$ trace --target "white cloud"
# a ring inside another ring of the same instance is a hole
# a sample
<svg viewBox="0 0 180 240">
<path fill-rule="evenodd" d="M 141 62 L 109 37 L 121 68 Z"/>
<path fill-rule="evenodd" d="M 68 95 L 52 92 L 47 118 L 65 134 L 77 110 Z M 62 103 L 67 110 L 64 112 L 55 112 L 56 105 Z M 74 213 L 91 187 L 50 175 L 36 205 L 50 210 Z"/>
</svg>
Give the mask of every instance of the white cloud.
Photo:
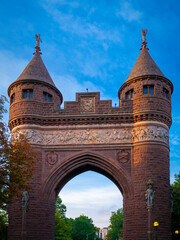
<svg viewBox="0 0 180 240">
<path fill-rule="evenodd" d="M 170 134 L 170 144 L 175 145 L 179 145 L 180 143 L 180 136 L 172 134 Z"/>
<path fill-rule="evenodd" d="M 71 217 L 74 218 L 79 217 L 82 213 L 92 219 L 95 225 L 99 227 L 106 227 L 109 225 L 109 221 L 111 214 L 112 211 L 116 211 L 118 208 L 122 208 L 122 196 L 120 192 L 115 186 L 111 185 L 111 186 L 100 187 L 96 188 L 87 188 L 82 190 L 64 189 L 60 192 L 60 196 L 64 204 L 66 205 L 67 209 L 67 217 Z"/>
<path fill-rule="evenodd" d="M 135 21 L 139 21 L 140 20 L 142 16 L 142 12 L 139 11 L 134 9 L 130 3 L 126 2 L 125 2 L 123 3 L 122 4 L 121 8 L 118 12 L 117 10 L 117 14 L 116 12 L 117 16 L 120 16 L 129 22 Z"/>
<path fill-rule="evenodd" d="M 176 116 L 173 115 L 172 119 L 173 117 L 173 122 L 176 123 L 180 123 L 180 116 Z"/>
<path fill-rule="evenodd" d="M 109 30 L 105 30 L 101 28 L 101 26 L 96 23 L 89 23 L 87 19 L 71 13 L 65 13 L 58 9 L 56 3 L 56 2 L 57 1 L 53 2 L 46 0 L 48 1 L 43 1 L 42 4 L 43 8 L 50 14 L 52 15 L 54 19 L 59 25 L 60 29 L 64 31 L 69 33 L 78 35 L 84 38 L 88 38 L 90 37 L 97 40 L 108 40 L 114 42 L 120 42 L 120 35 L 119 31 L 110 29 Z"/>
<path fill-rule="evenodd" d="M 103 88 L 93 84 L 93 83 L 89 81 L 85 81 L 80 83 L 76 78 L 70 75 L 58 75 L 52 74 L 56 87 L 60 90 L 63 95 L 64 101 L 75 101 L 75 94 L 78 92 L 86 92 L 87 90 L 86 91 L 87 87 L 89 92 L 95 92 L 100 91 L 101 93 L 105 91 L 104 90 Z"/>
<path fill-rule="evenodd" d="M 10 84 L 14 82 L 18 77 L 24 69 L 28 63 L 29 62 L 25 59 L 22 59 L 15 57 L 13 53 L 8 51 L 1 51 L 0 54 L 0 69 L 1 75 L 0 82 L 1 90 L 1 94 L 3 94 L 7 96 L 7 90 Z"/>
<path fill-rule="evenodd" d="M 28 62 L 26 59 L 17 58 L 12 52 L 8 51 L 1 51 L 0 54 L 0 74 L 1 72 L 0 81 L 0 94 L 1 94 L 7 97 L 8 100 L 8 95 L 7 91 L 10 84 L 14 82 L 25 68 Z M 7 113 L 5 114 L 3 114 L 3 121 L 7 123 L 8 122 L 9 114 Z M 9 107 L 9 103 L 5 103 L 5 107 L 8 111 Z"/>
</svg>

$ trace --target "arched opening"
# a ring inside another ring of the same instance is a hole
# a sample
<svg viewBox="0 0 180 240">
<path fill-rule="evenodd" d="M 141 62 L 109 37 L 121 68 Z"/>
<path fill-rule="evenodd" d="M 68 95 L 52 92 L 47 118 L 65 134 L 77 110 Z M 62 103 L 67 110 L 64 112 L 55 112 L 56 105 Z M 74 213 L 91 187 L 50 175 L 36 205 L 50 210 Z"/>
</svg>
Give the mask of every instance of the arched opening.
<svg viewBox="0 0 180 240">
<path fill-rule="evenodd" d="M 121 193 L 125 199 L 131 198 L 133 192 L 132 188 L 131 179 L 129 176 L 128 172 L 125 171 L 117 161 L 113 161 L 113 159 L 109 159 L 106 157 L 96 154 L 87 152 L 72 157 L 65 160 L 62 164 L 58 166 L 58 168 L 54 170 L 46 181 L 43 190 L 46 198 L 49 198 L 49 202 L 51 202 L 51 206 L 55 205 L 55 201 L 59 193 L 66 184 L 71 180 L 77 176 L 83 173 L 90 171 L 101 174 L 107 178 L 116 185 L 116 187 Z M 120 201 L 122 201 L 121 195 L 119 194 Z M 126 211 L 126 206 L 123 210 Z"/>
<path fill-rule="evenodd" d="M 107 157 L 94 153 L 85 152 L 71 157 L 66 159 L 49 175 L 45 182 L 43 190 L 44 194 L 51 196 L 51 194 L 55 194 L 56 197 L 65 184 L 73 178 L 78 175 L 82 173 L 90 170 L 101 174 L 105 176 L 111 180 L 116 185 L 123 195 L 129 196 L 133 194 L 133 190 L 131 178 L 129 177 L 129 173 L 123 168 L 121 166 L 118 162 L 112 159 L 108 159 Z"/>
<path fill-rule="evenodd" d="M 123 206 L 123 199 L 122 195 L 119 190 L 113 182 L 106 177 L 101 174 L 97 173 L 93 171 L 88 171 L 78 175 L 69 181 L 62 189 L 59 194 L 63 204 L 66 206 L 66 215 L 65 219 L 67 220 L 71 218 L 77 221 L 82 214 L 93 220 L 93 225 L 98 228 L 96 234 L 100 239 L 105 239 L 110 223 L 110 219 L 112 212 L 116 213 L 118 209 L 122 210 Z M 60 222 L 60 218 L 58 218 L 56 213 L 55 220 L 55 239 L 58 239 L 58 224 Z M 122 232 L 122 221 L 119 225 L 119 229 L 113 229 L 116 227 L 113 225 L 112 230 L 117 233 Z M 69 233 L 65 232 L 66 229 L 69 225 L 67 224 L 61 226 L 64 228 L 64 232 L 61 230 L 61 235 L 68 236 Z M 68 229 L 72 236 L 77 229 Z M 123 216 L 119 216 L 120 221 Z"/>
</svg>

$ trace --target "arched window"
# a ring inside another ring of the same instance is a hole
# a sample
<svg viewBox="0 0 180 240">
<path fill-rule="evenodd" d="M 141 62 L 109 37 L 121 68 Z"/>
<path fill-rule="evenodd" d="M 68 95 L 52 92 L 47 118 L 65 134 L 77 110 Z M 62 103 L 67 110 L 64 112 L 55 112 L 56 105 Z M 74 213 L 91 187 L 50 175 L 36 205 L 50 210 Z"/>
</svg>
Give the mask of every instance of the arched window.
<svg viewBox="0 0 180 240">
<path fill-rule="evenodd" d="M 23 89 L 22 96 L 23 99 L 33 99 L 33 89 Z"/>
<path fill-rule="evenodd" d="M 127 100 L 133 98 L 134 96 L 134 90 L 132 89 L 128 91 L 127 91 L 125 95 L 125 96 Z"/>
<path fill-rule="evenodd" d="M 144 96 L 145 94 L 149 94 L 154 95 L 154 85 L 144 85 L 143 88 L 143 92 Z"/>
<path fill-rule="evenodd" d="M 43 92 L 43 102 L 52 102 L 52 95 L 46 92 Z"/>
<path fill-rule="evenodd" d="M 10 98 L 10 104 L 12 104 L 15 100 L 15 93 L 13 93 Z"/>
<path fill-rule="evenodd" d="M 169 91 L 165 88 L 163 88 L 163 96 L 166 98 L 170 97 L 169 96 Z"/>
</svg>

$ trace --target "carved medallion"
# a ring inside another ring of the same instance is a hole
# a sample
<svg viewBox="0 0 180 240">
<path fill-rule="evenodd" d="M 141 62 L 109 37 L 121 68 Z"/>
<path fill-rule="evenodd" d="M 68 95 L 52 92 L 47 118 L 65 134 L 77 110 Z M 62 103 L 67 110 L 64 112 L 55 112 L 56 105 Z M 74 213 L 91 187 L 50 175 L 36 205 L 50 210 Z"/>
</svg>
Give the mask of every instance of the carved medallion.
<svg viewBox="0 0 180 240">
<path fill-rule="evenodd" d="M 58 160 L 58 155 L 55 153 L 50 153 L 52 152 L 48 153 L 47 152 L 46 158 L 47 162 L 51 165 L 54 165 Z"/>
<path fill-rule="evenodd" d="M 123 164 L 128 162 L 130 159 L 130 150 L 120 150 L 117 154 L 117 160 L 122 163 L 123 163 Z"/>
<path fill-rule="evenodd" d="M 81 97 L 81 102 L 80 104 L 81 108 L 81 112 L 84 113 L 94 113 L 95 111 L 95 98 L 93 97 Z"/>
</svg>

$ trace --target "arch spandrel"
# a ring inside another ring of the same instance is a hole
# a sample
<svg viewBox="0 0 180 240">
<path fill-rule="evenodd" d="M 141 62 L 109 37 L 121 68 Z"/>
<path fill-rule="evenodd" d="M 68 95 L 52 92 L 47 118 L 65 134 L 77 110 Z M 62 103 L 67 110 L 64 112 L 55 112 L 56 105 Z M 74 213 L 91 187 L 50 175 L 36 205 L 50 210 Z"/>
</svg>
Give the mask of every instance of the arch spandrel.
<svg viewBox="0 0 180 240">
<path fill-rule="evenodd" d="M 99 154 L 90 152 L 83 152 L 83 153 L 72 156 L 64 160 L 58 167 L 59 168 L 54 169 L 44 182 L 43 193 L 44 194 L 49 196 L 55 192 L 56 196 L 66 183 L 76 176 L 86 171 L 91 170 L 101 174 L 108 178 L 116 185 L 123 195 L 126 195 L 127 198 L 133 195 L 133 186 L 130 174 L 116 161 Z"/>
</svg>

